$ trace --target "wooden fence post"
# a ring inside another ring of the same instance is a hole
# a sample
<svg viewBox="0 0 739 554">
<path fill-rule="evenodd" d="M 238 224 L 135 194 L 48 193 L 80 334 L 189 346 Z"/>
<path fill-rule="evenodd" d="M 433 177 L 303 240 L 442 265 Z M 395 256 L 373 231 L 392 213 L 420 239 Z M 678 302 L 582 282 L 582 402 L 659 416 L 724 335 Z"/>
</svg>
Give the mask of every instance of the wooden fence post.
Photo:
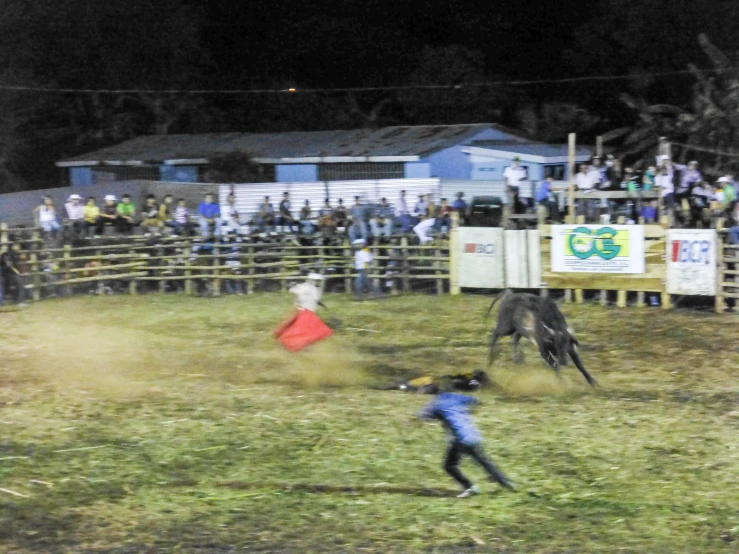
<svg viewBox="0 0 739 554">
<path fill-rule="evenodd" d="M 575 165 L 576 143 L 576 133 L 570 133 L 568 137 L 568 169 L 569 173 L 568 178 L 568 212 L 567 223 L 571 224 L 575 222 Z"/>
<path fill-rule="evenodd" d="M 449 264 L 450 286 L 450 295 L 459 295 L 461 292 L 461 288 L 459 285 L 458 262 L 460 253 L 458 248 L 459 238 L 459 215 L 455 210 L 451 215 L 451 226 L 449 234 Z"/>
<path fill-rule="evenodd" d="M 138 277 L 132 277 L 129 283 L 129 294 L 133 296 L 137 295 L 138 291 L 137 285 L 138 283 Z M 128 252 L 133 256 L 130 259 L 132 263 L 138 259 L 134 257 L 136 253 L 133 249 Z M 132 267 L 129 271 L 132 273 L 138 273 L 138 267 Z M 146 263 L 148 266 L 148 260 Z"/>
<path fill-rule="evenodd" d="M 724 288 L 726 264 L 724 260 L 724 245 L 721 232 L 723 229 L 724 218 L 719 218 L 716 223 L 717 241 L 717 278 L 715 302 L 715 309 L 716 313 L 723 313 L 725 309 L 724 294 Z"/>
<path fill-rule="evenodd" d="M 437 276 L 436 283 L 436 289 L 437 295 L 442 295 L 444 290 L 444 285 L 442 277 L 441 266 L 441 259 L 442 253 L 441 248 L 437 247 L 434 252 L 435 252 L 435 261 L 434 259 L 435 275 Z"/>
<path fill-rule="evenodd" d="M 255 275 L 254 256 L 254 247 L 251 243 L 248 248 L 248 256 L 247 263 L 249 264 L 248 269 L 248 274 L 252 278 Z M 246 283 L 246 290 L 247 294 L 254 294 L 254 279 L 250 278 Z"/>
<path fill-rule="evenodd" d="M 30 259 L 31 265 L 33 289 L 32 292 L 32 297 L 33 301 L 38 301 L 41 297 L 40 292 L 41 284 L 41 280 L 39 260 L 39 243 L 40 237 L 38 231 L 34 230 L 32 233 L 32 242 Z"/>
<path fill-rule="evenodd" d="M 185 294 L 192 295 L 193 288 L 192 285 L 192 271 L 191 266 L 192 246 L 191 239 L 189 238 L 185 241 L 184 260 L 184 277 L 185 275 L 184 290 Z"/>
<path fill-rule="evenodd" d="M 220 243 L 216 241 L 214 236 L 213 243 L 213 247 L 212 252 L 214 257 L 212 259 L 212 270 L 215 277 L 212 282 L 213 294 L 215 296 L 220 296 L 221 292 L 220 265 L 221 267 L 220 258 Z"/>
<path fill-rule="evenodd" d="M 71 252 L 71 244 L 65 244 L 63 248 L 64 248 L 63 258 L 64 260 L 63 267 L 68 271 L 72 269 Z M 72 285 L 68 283 L 64 289 L 66 297 L 72 296 L 73 292 Z M 64 274 L 64 280 L 69 281 L 71 277 L 71 273 L 68 272 Z"/>
<path fill-rule="evenodd" d="M 402 281 L 402 290 L 406 293 L 410 291 L 410 287 L 409 270 L 410 270 L 408 256 L 408 240 L 406 236 L 401 237 L 400 251 L 401 255 Z"/>
<path fill-rule="evenodd" d="M 352 291 L 352 274 L 354 271 L 354 266 L 351 246 L 347 237 L 344 244 L 345 258 L 345 265 L 344 272 L 345 276 L 344 280 L 345 292 L 350 295 Z"/>
<path fill-rule="evenodd" d="M 96 250 L 96 260 L 99 264 L 98 268 L 98 276 L 101 277 L 103 276 L 103 270 L 104 272 L 102 261 L 102 254 L 101 250 Z M 101 295 L 105 295 L 105 282 L 102 278 L 97 281 L 97 294 Z"/>
<path fill-rule="evenodd" d="M 166 272 L 169 269 L 167 265 L 170 261 L 161 259 L 157 261 L 164 264 L 159 266 L 159 274 L 160 278 L 159 283 L 159 293 L 165 293 L 166 289 L 167 282 L 165 278 Z M 160 245 L 158 249 L 157 248 L 157 253 L 160 258 L 166 255 L 166 251 L 163 245 Z M 147 262 L 147 264 L 151 262 Z"/>
<path fill-rule="evenodd" d="M 8 251 L 8 223 L 0 223 L 0 253 L 4 253 Z"/>
</svg>

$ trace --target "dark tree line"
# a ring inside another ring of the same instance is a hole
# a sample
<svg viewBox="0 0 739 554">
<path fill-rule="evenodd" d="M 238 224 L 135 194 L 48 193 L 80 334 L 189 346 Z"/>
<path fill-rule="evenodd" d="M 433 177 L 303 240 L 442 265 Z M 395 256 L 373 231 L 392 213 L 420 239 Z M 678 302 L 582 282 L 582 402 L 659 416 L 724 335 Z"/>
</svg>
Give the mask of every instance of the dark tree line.
<svg viewBox="0 0 739 554">
<path fill-rule="evenodd" d="M 674 118 L 734 122 L 733 104 L 714 100 L 730 90 L 730 79 L 699 74 L 697 66 L 716 68 L 717 53 L 707 59 L 698 45 L 699 30 L 707 30 L 726 67 L 735 65 L 732 38 L 739 29 L 736 2 L 719 0 L 697 4 L 683 0 L 588 0 L 569 10 L 554 3 L 525 10 L 511 0 L 494 3 L 475 0 L 431 7 L 421 13 L 402 3 L 350 0 L 326 8 L 260 0 L 236 4 L 185 0 L 64 0 L 0 0 L 0 85 L 44 88 L 141 91 L 128 93 L 0 91 L 0 191 L 55 185 L 59 179 L 53 161 L 141 135 L 238 131 L 269 132 L 413 124 L 499 122 L 543 140 L 559 141 L 575 130 L 586 140 L 605 130 L 623 127 L 620 137 L 635 152 Z M 674 78 L 531 86 L 472 86 L 479 83 L 518 78 L 640 73 L 685 68 L 696 63 L 694 74 Z M 156 92 L 166 90 L 241 89 L 282 89 L 297 87 L 295 94 L 192 94 Z M 412 89 L 387 91 L 300 93 L 301 88 L 372 87 L 444 85 L 442 89 Z M 700 136 L 725 148 L 734 137 L 730 132 L 705 132 Z M 665 106 L 654 126 L 654 105 Z"/>
</svg>

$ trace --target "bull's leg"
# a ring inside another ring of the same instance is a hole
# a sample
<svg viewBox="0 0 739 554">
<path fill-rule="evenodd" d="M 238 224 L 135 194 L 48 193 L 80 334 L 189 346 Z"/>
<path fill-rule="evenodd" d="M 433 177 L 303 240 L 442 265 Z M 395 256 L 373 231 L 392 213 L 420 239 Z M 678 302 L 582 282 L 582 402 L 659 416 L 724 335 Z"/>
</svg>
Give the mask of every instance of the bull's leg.
<svg viewBox="0 0 739 554">
<path fill-rule="evenodd" d="M 489 346 L 488 367 L 491 367 L 494 357 L 494 349 L 496 344 L 498 340 L 503 335 L 498 328 L 492 331 L 489 342 Z"/>
<path fill-rule="evenodd" d="M 514 363 L 522 363 L 524 360 L 524 356 L 522 350 L 521 352 L 520 343 L 521 335 L 517 332 L 512 335 L 513 357 Z"/>
<path fill-rule="evenodd" d="M 581 372 L 591 387 L 595 387 L 597 384 L 595 380 L 584 367 L 577 351 L 576 348 L 571 346 L 568 352 L 570 357 L 573 361 L 578 370 Z"/>
</svg>

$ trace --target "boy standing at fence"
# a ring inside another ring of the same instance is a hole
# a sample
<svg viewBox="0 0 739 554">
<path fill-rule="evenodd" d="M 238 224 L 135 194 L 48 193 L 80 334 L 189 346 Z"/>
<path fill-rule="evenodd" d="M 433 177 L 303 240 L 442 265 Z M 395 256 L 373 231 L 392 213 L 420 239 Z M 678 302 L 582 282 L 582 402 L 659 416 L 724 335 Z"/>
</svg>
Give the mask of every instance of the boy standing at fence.
<svg viewBox="0 0 739 554">
<path fill-rule="evenodd" d="M 487 456 L 482 447 L 482 440 L 468 413 L 469 408 L 479 404 L 478 400 L 472 397 L 460 394 L 450 393 L 442 393 L 424 407 L 416 416 L 421 420 L 439 420 L 450 436 L 450 441 L 443 467 L 448 474 L 464 487 L 463 491 L 457 498 L 466 498 L 480 493 L 480 489 L 469 480 L 460 470 L 458 466 L 462 456 L 471 456 L 488 474 L 488 479 L 498 483 L 508 490 L 515 491 L 516 487 Z"/>
</svg>

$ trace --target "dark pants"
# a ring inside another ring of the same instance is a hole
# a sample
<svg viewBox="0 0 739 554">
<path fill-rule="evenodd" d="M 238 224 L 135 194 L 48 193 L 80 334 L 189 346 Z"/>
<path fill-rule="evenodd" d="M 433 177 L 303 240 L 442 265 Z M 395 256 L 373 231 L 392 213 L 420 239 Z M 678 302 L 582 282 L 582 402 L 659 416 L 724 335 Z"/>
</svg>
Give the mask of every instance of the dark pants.
<svg viewBox="0 0 739 554">
<path fill-rule="evenodd" d="M 25 291 L 22 277 L 13 271 L 12 269 L 7 268 L 3 270 L 2 276 L 3 278 L 3 291 L 6 299 L 9 297 L 11 288 L 15 289 L 15 303 L 23 303 L 25 299 Z"/>
<path fill-rule="evenodd" d="M 480 444 L 468 445 L 455 441 L 449 446 L 444 462 L 443 467 L 446 472 L 466 489 L 471 487 L 472 483 L 460 470 L 458 466 L 463 455 L 471 456 L 494 480 L 500 483 L 507 481 L 507 478 L 493 462 L 488 458 Z"/>
</svg>

